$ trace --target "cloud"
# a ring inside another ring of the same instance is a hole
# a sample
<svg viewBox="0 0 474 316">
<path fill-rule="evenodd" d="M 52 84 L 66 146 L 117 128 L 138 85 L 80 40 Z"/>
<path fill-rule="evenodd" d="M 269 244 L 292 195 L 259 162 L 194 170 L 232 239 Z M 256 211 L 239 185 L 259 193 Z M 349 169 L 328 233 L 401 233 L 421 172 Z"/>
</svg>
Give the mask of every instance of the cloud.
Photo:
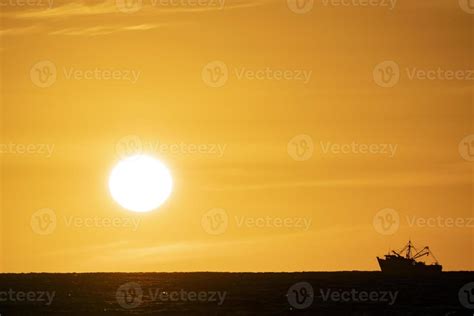
<svg viewBox="0 0 474 316">
<path fill-rule="evenodd" d="M 250 236 L 233 239 L 191 240 L 165 242 L 149 241 L 127 241 L 115 242 L 101 245 L 87 246 L 80 248 L 68 248 L 43 254 L 47 257 L 68 256 L 81 256 L 81 270 L 86 271 L 93 271 L 98 266 L 110 267 L 110 271 L 146 271 L 150 267 L 154 271 L 158 266 L 162 271 L 191 270 L 202 270 L 200 263 L 208 262 L 210 258 L 229 258 L 229 255 L 237 255 L 251 251 L 263 252 L 271 249 L 275 249 L 274 245 L 287 245 L 284 247 L 291 247 L 288 241 L 292 240 L 294 244 L 306 244 L 311 243 L 315 240 L 326 240 L 342 233 L 347 234 L 358 235 L 372 229 L 371 225 L 363 226 L 351 225 L 347 227 L 339 226 L 329 227 L 313 231 L 282 233 L 260 236 Z M 183 269 L 182 263 L 193 261 L 197 264 L 193 269 L 186 265 Z M 206 265 L 206 269 L 210 266 Z"/>
<path fill-rule="evenodd" d="M 35 32 L 40 30 L 41 28 L 38 26 L 29 26 L 27 27 L 18 27 L 14 28 L 0 29 L 0 36 L 16 35 L 27 34 Z"/>
<path fill-rule="evenodd" d="M 78 27 L 74 28 L 68 28 L 60 30 L 53 31 L 48 34 L 53 35 L 61 35 L 78 36 L 82 35 L 87 36 L 91 36 L 106 35 L 118 32 L 133 31 L 142 31 L 156 29 L 164 24 L 139 24 L 141 25 L 121 26 L 98 26 L 82 28 Z"/>
<path fill-rule="evenodd" d="M 0 15 L 4 20 L 0 35 L 34 34 L 39 33 L 51 35 L 84 36 L 96 36 L 129 31 L 143 31 L 152 30 L 163 26 L 191 24 L 190 20 L 175 20 L 156 23 L 156 16 L 177 13 L 192 13 L 252 7 L 264 4 L 263 0 L 238 0 L 227 4 L 225 0 L 142 0 L 142 5 L 139 10 L 133 13 L 126 13 L 122 12 L 116 0 L 107 0 L 90 4 L 82 1 L 60 4 L 54 3 L 53 7 L 46 6 L 29 7 L 26 11 L 10 7 L 4 8 Z M 18 26 L 18 23 L 25 23 L 29 22 L 27 26 Z M 49 24 L 42 24 L 45 20 Z"/>
<path fill-rule="evenodd" d="M 0 30 L 0 36 L 13 36 L 17 35 L 41 33 L 52 35 L 81 36 L 95 36 L 106 35 L 119 32 L 145 31 L 150 30 L 157 29 L 157 28 L 171 25 L 173 23 L 149 24 L 125 25 L 101 26 L 79 27 L 74 27 L 54 30 L 49 27 L 49 29 L 43 26 L 38 25 L 25 27 L 16 27 Z"/>
<path fill-rule="evenodd" d="M 335 187 L 351 187 L 355 188 L 360 187 L 402 187 L 425 186 L 445 186 L 462 184 L 467 185 L 472 184 L 474 180 L 470 173 L 466 173 L 465 164 L 461 163 L 456 165 L 451 166 L 447 171 L 443 170 L 407 171 L 399 171 L 376 176 L 367 176 L 363 178 L 322 179 L 314 180 L 290 181 L 246 184 L 242 185 L 228 185 L 210 186 L 200 187 L 206 191 L 244 191 L 269 190 L 295 188 L 313 188 L 318 187 L 322 188 Z"/>
<path fill-rule="evenodd" d="M 64 17 L 68 17 L 90 15 L 97 15 L 114 13 L 118 12 L 116 7 L 110 0 L 105 2 L 92 5 L 87 5 L 84 3 L 71 3 L 52 8 L 42 8 L 38 10 L 32 10 L 28 12 L 18 13 L 14 14 L 18 18 L 47 18 Z"/>
<path fill-rule="evenodd" d="M 227 4 L 226 0 L 203 0 L 199 1 L 193 0 L 150 0 L 134 1 L 138 5 L 135 10 L 127 14 L 127 10 L 120 6 L 121 1 L 110 0 L 94 4 L 88 4 L 84 2 L 77 2 L 69 3 L 55 7 L 38 7 L 37 9 L 26 12 L 11 12 L 10 17 L 14 17 L 22 19 L 70 18 L 75 17 L 114 14 L 120 15 L 124 17 L 130 17 L 131 13 L 145 15 L 151 14 L 151 15 L 171 13 L 209 11 L 232 9 L 253 7 L 263 5 L 268 0 L 247 0 L 233 1 Z"/>
</svg>

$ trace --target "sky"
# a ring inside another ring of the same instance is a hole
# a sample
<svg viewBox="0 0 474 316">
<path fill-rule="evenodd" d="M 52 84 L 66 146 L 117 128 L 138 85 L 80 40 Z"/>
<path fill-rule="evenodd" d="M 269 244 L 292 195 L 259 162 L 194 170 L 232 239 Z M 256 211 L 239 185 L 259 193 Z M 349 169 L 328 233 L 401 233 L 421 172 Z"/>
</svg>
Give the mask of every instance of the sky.
<svg viewBox="0 0 474 316">
<path fill-rule="evenodd" d="M 391 249 L 401 249 L 410 238 L 420 248 L 429 246 L 445 270 L 474 270 L 474 176 L 473 53 L 474 11 L 466 0 L 447 1 L 327 0 L 180 0 L 54 1 L 0 0 L 0 103 L 0 272 L 173 271 L 300 271 L 379 270 L 376 259 Z M 108 176 L 116 163 L 132 154 L 148 154 L 162 161 L 170 169 L 174 184 L 170 198 L 158 210 L 141 214 L 128 211 L 113 201 L 108 189 Z"/>
</svg>

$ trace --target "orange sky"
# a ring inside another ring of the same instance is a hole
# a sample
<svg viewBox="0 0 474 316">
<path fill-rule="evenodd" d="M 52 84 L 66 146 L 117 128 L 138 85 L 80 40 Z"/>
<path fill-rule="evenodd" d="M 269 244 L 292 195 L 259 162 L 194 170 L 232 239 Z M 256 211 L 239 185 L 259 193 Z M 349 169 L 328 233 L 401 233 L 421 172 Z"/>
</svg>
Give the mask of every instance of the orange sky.
<svg viewBox="0 0 474 316">
<path fill-rule="evenodd" d="M 375 259 L 392 247 L 400 249 L 410 237 L 419 246 L 429 245 L 446 270 L 474 269 L 473 162 L 465 144 L 473 133 L 473 12 L 461 1 L 411 1 L 379 1 L 380 6 L 365 6 L 363 0 L 310 2 L 263 0 L 192 1 L 141 0 L 141 6 L 125 8 L 122 1 L 55 1 L 26 5 L 20 0 L 0 1 L 1 119 L 0 272 L 59 271 L 236 271 L 379 270 Z M 159 209 L 145 215 L 124 210 L 110 198 L 106 182 L 112 167 L 124 155 L 135 152 L 150 153 L 169 166 L 175 182 L 172 197 Z M 394 226 L 381 225 L 381 219 L 395 219 Z"/>
</svg>

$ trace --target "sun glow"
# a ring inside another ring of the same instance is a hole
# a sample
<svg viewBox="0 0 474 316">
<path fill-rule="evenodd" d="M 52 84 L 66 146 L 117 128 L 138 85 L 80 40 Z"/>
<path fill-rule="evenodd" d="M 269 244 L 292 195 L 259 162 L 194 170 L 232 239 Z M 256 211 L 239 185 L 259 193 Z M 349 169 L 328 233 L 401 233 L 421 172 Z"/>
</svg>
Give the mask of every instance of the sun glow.
<svg viewBox="0 0 474 316">
<path fill-rule="evenodd" d="M 109 190 L 114 200 L 120 205 L 126 209 L 136 212 L 148 212 L 157 208 L 165 202 L 171 194 L 173 185 L 171 175 L 168 169 L 163 163 L 152 157 L 144 155 L 135 155 L 127 158 L 119 162 L 114 168 L 109 179 Z"/>
</svg>

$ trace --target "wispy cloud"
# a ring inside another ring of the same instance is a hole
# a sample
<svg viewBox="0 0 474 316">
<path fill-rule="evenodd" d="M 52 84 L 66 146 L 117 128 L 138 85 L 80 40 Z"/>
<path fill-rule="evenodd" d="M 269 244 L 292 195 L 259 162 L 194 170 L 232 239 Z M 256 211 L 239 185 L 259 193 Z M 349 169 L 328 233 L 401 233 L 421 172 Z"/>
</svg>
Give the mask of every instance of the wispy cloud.
<svg viewBox="0 0 474 316">
<path fill-rule="evenodd" d="M 191 12 L 224 10 L 253 7 L 265 4 L 267 0 L 243 0 L 230 2 L 229 0 L 210 0 L 199 3 L 192 1 L 173 1 L 145 0 L 143 1 L 138 1 L 139 6 L 134 13 L 144 15 L 151 15 L 183 12 Z M 25 12 L 12 12 L 9 16 L 24 19 L 32 19 L 65 18 L 111 14 L 117 14 L 130 17 L 130 15 L 122 11 L 116 0 L 108 0 L 103 2 L 94 4 L 87 3 L 83 1 L 70 3 L 51 8 L 47 7 L 40 7 L 36 9 Z"/>
<path fill-rule="evenodd" d="M 3 29 L 0 29 L 0 36 L 16 35 L 27 34 L 29 34 L 40 30 L 42 29 L 38 26 L 29 26 L 27 27 L 15 27 Z"/>
<path fill-rule="evenodd" d="M 52 8 L 41 8 L 37 10 L 33 10 L 26 12 L 19 13 L 15 12 L 15 17 L 20 18 L 42 18 L 69 17 L 91 15 L 95 15 L 115 13 L 117 12 L 117 8 L 110 0 L 105 2 L 92 5 L 87 5 L 86 3 L 82 2 L 71 3 Z"/>
<path fill-rule="evenodd" d="M 233 184 L 214 186 L 205 186 L 200 188 L 206 191 L 244 191 L 267 190 L 299 188 L 313 188 L 318 187 L 322 188 L 335 187 L 402 187 L 425 186 L 442 186 L 464 184 L 472 184 L 474 180 L 471 173 L 467 173 L 464 164 L 456 164 L 445 170 L 421 171 L 402 171 L 382 176 L 367 176 L 363 178 L 320 179 L 314 180 L 289 181 L 258 183 L 252 183 L 240 185 L 231 185 Z"/>
<path fill-rule="evenodd" d="M 54 29 L 50 26 L 48 27 L 37 25 L 25 27 L 15 27 L 3 29 L 0 29 L 0 36 L 11 36 L 27 34 L 34 34 L 39 33 L 53 35 L 78 36 L 95 36 L 106 35 L 114 33 L 123 32 L 144 31 L 156 29 L 158 28 L 172 25 L 172 23 L 162 23 L 160 24 L 148 24 L 126 25 L 97 26 L 83 27 L 72 27 L 68 28 Z"/>
<path fill-rule="evenodd" d="M 119 32 L 134 31 L 142 31 L 156 29 L 164 24 L 139 24 L 141 25 L 121 26 L 99 26 L 83 28 L 78 27 L 74 28 L 69 28 L 53 31 L 48 34 L 53 35 L 61 35 L 80 36 L 78 35 L 91 36 L 106 35 Z"/>
<path fill-rule="evenodd" d="M 163 271 L 176 271 L 176 264 L 192 261 L 197 263 L 202 262 L 208 262 L 209 257 L 228 257 L 230 252 L 234 255 L 247 252 L 256 248 L 261 252 L 272 248 L 274 244 L 283 244 L 291 239 L 295 243 L 310 243 L 314 240 L 327 239 L 342 233 L 349 233 L 358 235 L 367 231 L 367 226 L 353 225 L 349 227 L 336 226 L 320 229 L 316 231 L 296 232 L 247 237 L 236 239 L 195 240 L 163 242 L 143 241 L 124 241 L 92 246 L 87 246 L 80 248 L 68 248 L 43 254 L 50 257 L 63 256 L 81 256 L 82 271 L 93 271 L 98 266 L 110 267 L 110 271 L 117 271 L 117 264 L 122 263 L 121 269 L 127 271 L 142 271 L 148 267 L 152 267 L 150 271 L 154 270 L 158 267 Z M 201 266 L 197 264 L 196 268 L 185 270 L 200 270 Z M 228 249 L 238 249 L 238 254 Z"/>
<path fill-rule="evenodd" d="M 192 24 L 190 20 L 182 19 L 177 20 L 156 22 L 157 15 L 167 15 L 175 13 L 191 13 L 226 10 L 252 7 L 262 5 L 268 0 L 235 0 L 231 2 L 227 0 L 208 0 L 207 4 L 198 4 L 194 1 L 175 1 L 145 0 L 141 1 L 141 7 L 134 14 L 121 12 L 116 0 L 106 0 L 100 2 L 90 3 L 83 1 L 61 4 L 54 3 L 55 6 L 31 7 L 26 10 L 17 10 L 13 8 L 7 8 L 0 14 L 4 21 L 3 25 L 0 29 L 0 35 L 34 34 L 38 33 L 52 35 L 81 36 L 95 36 L 106 35 L 119 32 L 152 30 L 164 26 Z M 22 24 L 27 22 L 28 26 L 18 26 L 18 23 Z M 106 14 L 108 19 L 103 18 Z"/>
</svg>

